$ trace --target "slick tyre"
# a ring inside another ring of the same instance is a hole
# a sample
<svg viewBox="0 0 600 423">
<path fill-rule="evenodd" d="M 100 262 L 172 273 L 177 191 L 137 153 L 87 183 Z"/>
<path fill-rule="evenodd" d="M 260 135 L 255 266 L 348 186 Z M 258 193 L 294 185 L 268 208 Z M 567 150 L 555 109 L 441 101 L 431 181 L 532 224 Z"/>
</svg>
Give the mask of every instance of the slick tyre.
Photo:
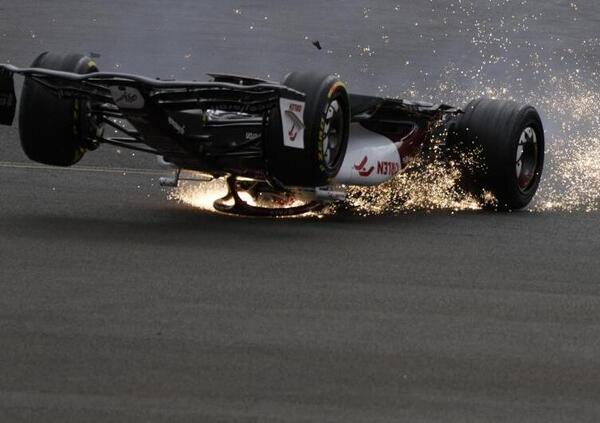
<svg viewBox="0 0 600 423">
<path fill-rule="evenodd" d="M 80 161 L 86 151 L 82 138 L 81 129 L 84 116 L 82 100 L 60 98 L 48 88 L 31 78 L 26 78 L 23 87 L 19 112 L 19 125 L 21 144 L 24 152 L 32 160 L 40 163 L 57 166 L 70 166 Z M 96 64 L 88 57 L 77 54 L 60 55 L 49 53 L 43 53 L 35 59 L 31 67 L 83 74 L 98 72 Z"/>
<path fill-rule="evenodd" d="M 285 110 L 273 110 L 270 135 L 266 148 L 269 171 L 278 181 L 287 186 L 315 187 L 328 185 L 339 171 L 346 153 L 348 143 L 350 116 L 349 98 L 345 86 L 334 76 L 311 72 L 295 72 L 288 75 L 282 84 L 306 95 L 303 117 L 303 138 L 298 147 L 285 145 L 286 134 L 292 135 L 296 129 L 295 122 L 285 116 Z"/>
<path fill-rule="evenodd" d="M 465 112 L 451 129 L 450 144 L 461 153 L 474 153 L 475 160 L 463 169 L 463 186 L 482 200 L 486 192 L 492 193 L 496 200 L 492 207 L 502 210 L 522 209 L 530 203 L 538 188 L 544 164 L 544 153 L 545 143 L 543 126 L 539 115 L 535 108 L 529 105 L 523 106 L 511 101 L 480 99 L 472 101 L 466 108 Z"/>
</svg>

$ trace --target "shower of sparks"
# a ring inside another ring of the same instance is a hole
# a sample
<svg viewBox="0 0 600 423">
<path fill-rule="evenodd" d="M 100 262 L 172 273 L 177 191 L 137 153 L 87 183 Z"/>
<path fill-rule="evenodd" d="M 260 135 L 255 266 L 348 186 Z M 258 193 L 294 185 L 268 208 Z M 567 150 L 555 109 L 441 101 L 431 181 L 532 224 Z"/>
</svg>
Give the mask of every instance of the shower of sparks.
<svg viewBox="0 0 600 423">
<path fill-rule="evenodd" d="M 553 89 L 553 94 L 540 99 L 540 107 L 545 109 L 549 120 L 553 125 L 547 129 L 548 142 L 545 172 L 536 200 L 531 209 L 537 211 L 597 211 L 600 207 L 600 137 L 597 132 L 600 127 L 600 117 L 594 110 L 600 102 L 600 84 L 597 78 L 572 73 L 563 78 L 553 77 L 543 82 L 542 89 Z"/>
<path fill-rule="evenodd" d="M 600 116 L 595 110 L 600 102 L 600 78 L 597 59 L 600 55 L 600 38 L 593 38 L 582 41 L 579 49 L 557 49 L 549 51 L 526 36 L 531 22 L 540 19 L 541 14 L 532 13 L 524 4 L 522 14 L 507 13 L 504 8 L 510 2 L 503 0 L 489 3 L 488 9 L 494 11 L 493 18 L 478 19 L 476 7 L 469 1 L 457 2 L 438 10 L 450 31 L 470 34 L 472 43 L 479 51 L 481 65 L 472 68 L 450 63 L 433 83 L 424 88 L 415 83 L 409 93 L 413 97 L 436 103 L 441 101 L 464 106 L 472 99 L 483 97 L 511 99 L 523 104 L 532 104 L 539 110 L 545 126 L 546 154 L 543 177 L 537 194 L 529 208 L 532 212 L 564 211 L 569 212 L 581 211 L 588 212 L 600 210 Z M 442 208 L 448 208 L 445 200 L 438 203 Z M 446 179 L 432 182 L 444 186 Z"/>
<path fill-rule="evenodd" d="M 168 195 L 168 199 L 180 202 L 205 211 L 216 212 L 213 205 L 216 200 L 223 197 L 227 194 L 227 186 L 224 180 L 220 179 L 215 179 L 211 181 L 205 182 L 181 181 L 178 187 L 171 190 Z"/>
<path fill-rule="evenodd" d="M 446 30 L 437 38 L 426 34 L 435 56 L 443 54 L 442 46 L 452 37 L 467 37 L 477 55 L 476 66 L 451 62 L 438 74 L 432 74 L 428 66 L 417 69 L 424 79 L 411 83 L 403 93 L 394 92 L 381 81 L 378 94 L 426 101 L 464 106 L 472 99 L 483 97 L 510 99 L 523 104 L 533 104 L 539 111 L 545 126 L 546 138 L 546 156 L 542 180 L 537 194 L 529 208 L 532 212 L 567 211 L 600 211 L 600 115 L 596 110 L 600 101 L 600 77 L 598 65 L 600 54 L 600 37 L 583 40 L 578 48 L 546 48 L 529 35 L 530 27 L 543 18 L 542 14 L 534 11 L 527 2 L 516 3 L 509 0 L 492 0 L 487 5 L 485 18 L 474 1 L 464 0 L 432 7 L 431 14 Z M 417 210 L 472 210 L 482 207 L 475 199 L 459 187 L 460 173 L 459 167 L 442 160 L 427 163 L 417 162 L 388 182 L 376 187 L 349 187 L 347 204 L 339 208 L 350 210 L 362 215 L 389 213 L 404 213 Z M 343 55 L 350 63 L 354 63 L 356 71 L 379 79 L 370 61 L 377 51 L 391 47 L 394 41 L 386 28 L 378 24 L 370 8 L 363 8 L 363 17 L 375 25 L 381 34 L 381 44 L 355 45 Z M 172 198 L 206 210 L 212 210 L 212 202 L 225 193 L 226 188 L 222 180 L 205 184 L 184 184 L 171 194 Z M 575 3 L 570 3 L 569 21 L 574 22 L 580 12 Z M 419 57 L 403 59 L 406 66 L 417 67 Z M 558 36 L 548 34 L 549 40 L 559 46 L 563 44 Z M 427 22 L 415 22 L 415 31 L 420 31 Z"/>
<path fill-rule="evenodd" d="M 215 179 L 205 182 L 184 180 L 180 181 L 179 186 L 170 190 L 168 195 L 168 199 L 182 203 L 207 212 L 216 213 L 220 213 L 214 207 L 214 202 L 227 194 L 228 188 L 224 179 Z M 266 208 L 281 207 L 281 205 L 277 205 L 265 198 L 254 199 L 249 193 L 243 191 L 238 193 L 242 200 L 252 206 L 262 207 Z M 320 218 L 333 213 L 333 207 L 325 206 L 321 210 L 304 213 L 300 215 L 278 217 L 283 219 L 298 218 Z M 304 204 L 305 200 L 299 199 L 295 199 L 285 206 L 288 207 L 296 207 Z M 186 177 L 193 179 L 195 176 L 194 172 L 186 172 Z"/>
<path fill-rule="evenodd" d="M 373 187 L 349 187 L 346 207 L 362 215 L 374 215 L 423 211 L 446 210 L 453 211 L 481 209 L 482 205 L 476 198 L 461 187 L 462 170 L 464 166 L 475 168 L 477 163 L 475 155 L 463 155 L 458 162 L 443 160 L 440 156 L 433 159 L 420 158 L 411 163 L 407 169 L 386 183 Z"/>
</svg>

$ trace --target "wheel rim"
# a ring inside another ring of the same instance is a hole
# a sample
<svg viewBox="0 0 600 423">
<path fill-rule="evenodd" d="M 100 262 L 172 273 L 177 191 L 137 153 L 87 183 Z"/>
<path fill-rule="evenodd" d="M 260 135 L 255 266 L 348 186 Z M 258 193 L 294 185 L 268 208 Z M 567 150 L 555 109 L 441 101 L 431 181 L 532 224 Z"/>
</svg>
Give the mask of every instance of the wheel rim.
<svg viewBox="0 0 600 423">
<path fill-rule="evenodd" d="M 516 175 L 518 187 L 522 193 L 530 189 L 533 185 L 536 179 L 539 160 L 539 150 L 538 137 L 535 129 L 531 127 L 528 127 L 523 130 L 518 143 L 516 157 Z"/>
<path fill-rule="evenodd" d="M 326 111 L 323 143 L 324 163 L 328 170 L 335 170 L 341 158 L 343 151 L 343 144 L 344 112 L 341 104 L 339 100 L 334 98 L 327 107 Z"/>
</svg>

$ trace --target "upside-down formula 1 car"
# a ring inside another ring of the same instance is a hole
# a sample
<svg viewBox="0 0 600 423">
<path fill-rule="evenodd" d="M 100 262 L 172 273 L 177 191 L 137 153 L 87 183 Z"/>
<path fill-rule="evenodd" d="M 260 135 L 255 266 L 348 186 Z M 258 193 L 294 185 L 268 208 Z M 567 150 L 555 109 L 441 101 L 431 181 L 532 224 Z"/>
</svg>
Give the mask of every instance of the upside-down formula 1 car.
<svg viewBox="0 0 600 423">
<path fill-rule="evenodd" d="M 535 108 L 501 100 L 475 99 L 463 109 L 348 93 L 343 83 L 334 76 L 313 72 L 295 72 L 288 75 L 281 84 L 253 78 L 222 74 L 210 74 L 211 82 L 186 82 L 148 78 L 136 75 L 100 72 L 90 57 L 76 54 L 63 55 L 43 53 L 27 69 L 0 64 L 0 124 L 12 125 L 17 109 L 13 75 L 17 74 L 25 77 L 18 113 L 21 144 L 26 155 L 34 161 L 54 166 L 72 166 L 86 153 L 106 144 L 156 154 L 161 163 L 173 168 L 173 177 L 160 178 L 163 185 L 176 187 L 181 177 L 180 170 L 197 171 L 209 177 L 226 179 L 229 193 L 214 203 L 216 209 L 226 213 L 252 215 L 291 215 L 304 213 L 328 202 L 344 201 L 347 186 L 365 186 L 382 184 L 404 170 L 420 151 L 434 144 L 442 146 L 451 158 L 458 151 L 478 151 L 479 165 L 470 169 L 465 185 L 475 196 L 494 195 L 498 209 L 523 209 L 532 199 L 538 187 L 544 162 L 544 134 L 542 122 Z"/>
</svg>

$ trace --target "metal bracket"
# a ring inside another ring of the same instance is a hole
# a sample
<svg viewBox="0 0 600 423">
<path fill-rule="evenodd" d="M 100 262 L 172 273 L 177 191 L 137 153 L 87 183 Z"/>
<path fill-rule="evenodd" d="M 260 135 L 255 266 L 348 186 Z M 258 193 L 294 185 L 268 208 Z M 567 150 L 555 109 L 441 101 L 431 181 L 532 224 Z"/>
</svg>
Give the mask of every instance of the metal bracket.
<svg viewBox="0 0 600 423">
<path fill-rule="evenodd" d="M 173 176 L 169 177 L 159 177 L 159 184 L 163 187 L 168 187 L 175 188 L 179 186 L 179 181 L 207 182 L 213 181 L 214 177 L 207 175 L 202 175 L 197 177 L 191 178 L 185 178 L 181 177 L 181 168 L 176 168 Z"/>
<path fill-rule="evenodd" d="M 159 180 L 159 184 L 163 187 L 169 187 L 174 188 L 178 187 L 180 178 L 181 170 L 182 169 L 178 168 L 175 171 L 174 175 L 171 177 L 160 177 Z"/>
<path fill-rule="evenodd" d="M 324 203 L 340 202 L 345 201 L 347 197 L 347 193 L 345 191 L 338 189 L 333 189 L 330 187 L 316 187 L 315 190 L 315 197 L 316 201 Z"/>
</svg>

